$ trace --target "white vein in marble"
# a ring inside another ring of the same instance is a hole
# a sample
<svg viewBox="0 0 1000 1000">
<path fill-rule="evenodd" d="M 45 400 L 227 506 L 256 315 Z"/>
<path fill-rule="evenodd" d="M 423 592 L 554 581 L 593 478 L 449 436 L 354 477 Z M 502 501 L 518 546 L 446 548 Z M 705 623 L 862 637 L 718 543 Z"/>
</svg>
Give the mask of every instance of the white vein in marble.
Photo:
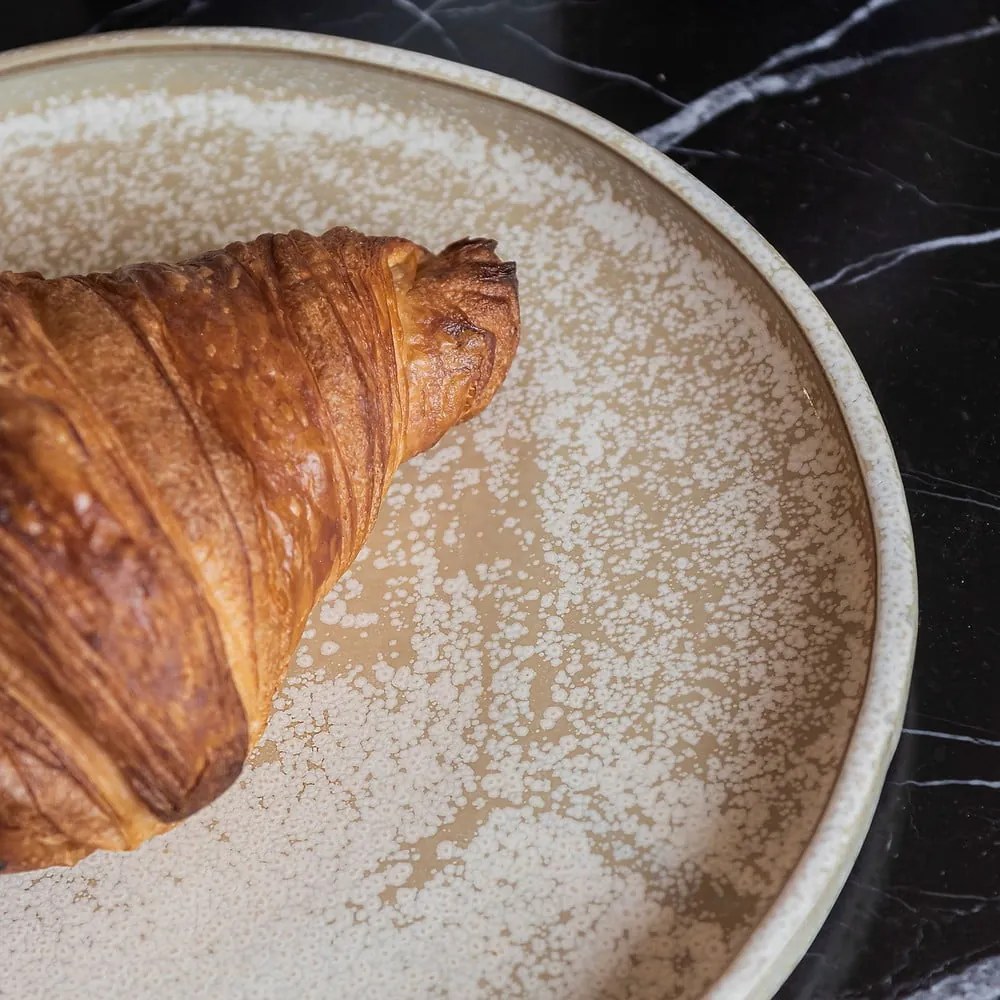
<svg viewBox="0 0 1000 1000">
<path fill-rule="evenodd" d="M 869 0 L 837 25 L 807 41 L 789 46 L 772 56 L 758 67 L 757 72 L 767 71 L 786 64 L 804 56 L 830 49 L 853 28 L 867 20 L 875 13 L 882 9 L 904 1 L 902 0 Z"/>
<path fill-rule="evenodd" d="M 865 55 L 851 56 L 798 67 L 781 73 L 767 72 L 765 67 L 785 62 L 785 50 L 746 74 L 716 87 L 690 102 L 672 116 L 639 132 L 639 138 L 667 152 L 686 138 L 734 108 L 763 98 L 806 91 L 824 82 L 844 77 L 894 59 L 912 56 L 986 38 L 1000 33 L 1000 23 L 989 22 L 981 26 L 908 44 L 888 47 Z M 799 49 L 811 43 L 800 43 Z"/>
<path fill-rule="evenodd" d="M 133 0 L 133 2 L 116 8 L 110 11 L 87 29 L 86 34 L 96 34 L 117 27 L 122 27 L 131 16 L 155 10 L 162 5 L 162 0 Z M 210 0 L 188 0 L 182 10 L 174 11 L 168 23 L 177 24 L 203 11 L 208 8 Z"/>
<path fill-rule="evenodd" d="M 394 40 L 393 45 L 400 45 L 421 28 L 427 28 L 437 37 L 454 56 L 462 58 L 461 52 L 457 45 L 440 22 L 434 15 L 436 10 L 443 6 L 445 0 L 435 0 L 425 8 L 421 8 L 411 0 L 392 0 L 393 6 L 413 17 L 415 23 Z"/>
<path fill-rule="evenodd" d="M 996 511 L 1000 511 L 1000 505 L 985 502 L 973 498 L 910 487 L 907 487 L 907 493 L 920 495 L 969 504 L 975 506 Z"/>
<path fill-rule="evenodd" d="M 925 205 L 939 209 L 964 211 L 980 213 L 1000 213 L 1000 205 L 987 205 L 956 201 L 940 200 L 929 195 L 914 183 L 867 158 L 863 157 L 856 161 L 828 145 L 821 144 L 816 147 L 817 153 L 813 154 L 803 150 L 801 154 L 826 166 L 831 166 L 835 164 L 847 172 L 869 179 L 882 178 L 891 184 L 895 190 L 909 192 Z M 675 152 L 683 148 L 674 146 Z"/>
<path fill-rule="evenodd" d="M 508 24 L 504 26 L 505 32 L 521 40 L 553 62 L 576 70 L 586 74 L 617 82 L 623 82 L 637 87 L 674 107 L 681 108 L 683 103 L 645 80 L 632 74 L 595 66 L 572 59 L 549 48 L 529 34 Z"/>
<path fill-rule="evenodd" d="M 1000 955 L 978 961 L 959 972 L 945 977 L 929 987 L 910 994 L 904 1000 L 995 1000 L 1000 990 Z"/>
<path fill-rule="evenodd" d="M 588 5 L 584 0 L 541 0 L 535 3 L 512 3 L 512 0 L 484 0 L 484 2 L 468 4 L 461 6 L 453 6 L 449 4 L 441 13 L 450 17 L 475 17 L 501 10 L 512 10 L 518 13 L 533 15 L 553 11 L 560 11 L 570 7 Z"/>
<path fill-rule="evenodd" d="M 996 902 L 996 897 L 985 896 L 976 894 L 956 893 L 937 891 L 918 888 L 914 888 L 912 891 L 921 896 L 952 901 L 967 901 L 981 903 L 987 903 Z"/>
<path fill-rule="evenodd" d="M 819 291 L 842 283 L 852 285 L 865 281 L 887 270 L 912 257 L 955 247 L 986 244 L 1000 241 L 1000 227 L 977 233 L 959 234 L 927 240 L 876 253 L 844 266 L 832 275 L 811 285 L 813 291 Z M 1000 23 L 995 27 L 1000 32 Z"/>
<path fill-rule="evenodd" d="M 1000 740 L 993 740 L 939 731 L 906 727 L 902 730 L 903 734 L 912 736 L 925 737 L 949 741 L 964 742 L 979 746 L 1000 748 Z"/>
<path fill-rule="evenodd" d="M 984 488 L 927 472 L 916 470 L 910 470 L 902 473 L 904 479 L 912 479 L 923 485 L 932 485 L 937 484 L 955 487 L 981 494 L 1000 503 L 1000 493 L 995 492 Z M 991 285 L 991 283 L 980 283 L 975 284 Z M 994 283 L 993 287 L 1000 287 Z"/>
<path fill-rule="evenodd" d="M 946 778 L 948 779 L 909 779 L 886 782 L 897 787 L 915 787 L 922 788 L 945 787 L 980 787 L 992 789 L 1000 789 L 1000 781 L 981 779 Z"/>
</svg>

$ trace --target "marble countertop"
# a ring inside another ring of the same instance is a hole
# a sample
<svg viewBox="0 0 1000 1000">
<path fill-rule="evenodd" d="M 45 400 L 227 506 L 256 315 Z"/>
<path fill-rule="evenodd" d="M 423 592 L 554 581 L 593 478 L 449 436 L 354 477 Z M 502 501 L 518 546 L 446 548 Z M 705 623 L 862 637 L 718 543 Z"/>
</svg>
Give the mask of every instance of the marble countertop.
<svg viewBox="0 0 1000 1000">
<path fill-rule="evenodd" d="M 993 672 L 1000 661 L 996 569 L 1000 564 L 1000 406 L 1000 333 L 1000 4 L 995 0 L 804 0 L 798 3 L 736 0 L 332 0 L 137 0 L 129 5 L 102 0 L 37 1 L 4 14 L 0 48 L 85 32 L 170 24 L 257 24 L 339 34 L 406 47 L 495 70 L 563 95 L 634 131 L 697 175 L 751 221 L 811 284 L 839 325 L 871 384 L 896 448 L 910 503 L 920 571 L 921 631 L 906 727 L 868 839 L 845 889 L 817 940 L 780 994 L 785 999 L 1000 997 L 1000 866 L 993 861 L 1000 836 L 1000 701 Z"/>
</svg>

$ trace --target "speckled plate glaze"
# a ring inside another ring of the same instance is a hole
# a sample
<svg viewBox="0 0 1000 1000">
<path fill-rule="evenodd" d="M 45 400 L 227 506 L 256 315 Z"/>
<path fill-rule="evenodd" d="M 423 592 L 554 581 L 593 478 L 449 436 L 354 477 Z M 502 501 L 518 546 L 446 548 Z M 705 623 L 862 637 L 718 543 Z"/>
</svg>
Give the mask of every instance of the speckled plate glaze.
<svg viewBox="0 0 1000 1000">
<path fill-rule="evenodd" d="M 489 411 L 399 474 L 369 547 L 314 615 L 267 734 L 239 783 L 211 808 L 130 856 L 95 856 L 74 869 L 0 880 L 0 994 L 44 997 L 767 997 L 805 949 L 839 890 L 863 837 L 899 730 L 915 635 L 915 574 L 904 495 L 881 419 L 844 342 L 805 285 L 741 218 L 677 166 L 602 120 L 537 90 L 456 65 L 342 40 L 273 32 L 205 30 L 102 37 L 9 54 L 0 61 L 0 266 L 58 272 L 179 256 L 261 231 L 342 223 L 438 245 L 466 233 L 495 235 L 521 268 L 524 347 L 509 381 Z"/>
</svg>

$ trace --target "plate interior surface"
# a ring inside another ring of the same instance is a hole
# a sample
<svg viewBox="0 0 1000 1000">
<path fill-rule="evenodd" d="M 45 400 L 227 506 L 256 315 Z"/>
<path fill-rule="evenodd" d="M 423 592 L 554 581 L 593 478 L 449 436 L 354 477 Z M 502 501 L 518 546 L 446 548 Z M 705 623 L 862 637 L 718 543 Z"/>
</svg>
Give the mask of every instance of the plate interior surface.
<svg viewBox="0 0 1000 1000">
<path fill-rule="evenodd" d="M 264 738 L 239 782 L 216 804 L 130 856 L 95 856 L 73 870 L 4 878 L 0 890 L 5 986 L 18 996 L 86 995 L 99 982 L 102 996 L 698 996 L 727 968 L 787 883 L 830 798 L 864 692 L 874 628 L 875 545 L 862 474 L 830 387 L 801 330 L 772 288 L 732 245 L 668 190 L 614 151 L 550 117 L 451 85 L 315 55 L 182 48 L 84 55 L 0 76 L 0 267 L 57 273 L 184 256 L 264 231 L 347 225 L 439 246 L 465 235 L 492 235 L 520 268 L 524 345 L 508 382 L 487 412 L 399 473 L 368 547 L 314 614 Z"/>
</svg>

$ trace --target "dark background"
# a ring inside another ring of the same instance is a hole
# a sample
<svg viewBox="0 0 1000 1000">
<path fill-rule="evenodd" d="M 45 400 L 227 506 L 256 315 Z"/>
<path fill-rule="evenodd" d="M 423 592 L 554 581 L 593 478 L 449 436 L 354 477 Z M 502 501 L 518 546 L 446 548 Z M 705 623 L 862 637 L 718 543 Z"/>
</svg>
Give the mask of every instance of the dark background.
<svg viewBox="0 0 1000 1000">
<path fill-rule="evenodd" d="M 1000 952 L 1000 709 L 997 678 L 1000 613 L 996 575 L 1000 550 L 1000 405 L 1000 3 L 965 0 L 692 0 L 629 3 L 624 0 L 246 0 L 177 0 L 19 2 L 0 17 L 0 48 L 86 32 L 174 24 L 251 24 L 327 32 L 407 47 L 487 68 L 557 92 L 636 132 L 672 116 L 671 99 L 702 109 L 696 128 L 668 152 L 744 214 L 816 289 L 857 356 L 887 421 L 907 486 L 920 571 L 921 627 L 907 724 L 873 826 L 851 878 L 821 934 L 781 994 L 783 998 L 1000 997 L 1000 964 L 982 961 Z M 723 113 L 701 98 L 727 82 L 742 80 L 745 103 Z"/>
</svg>

